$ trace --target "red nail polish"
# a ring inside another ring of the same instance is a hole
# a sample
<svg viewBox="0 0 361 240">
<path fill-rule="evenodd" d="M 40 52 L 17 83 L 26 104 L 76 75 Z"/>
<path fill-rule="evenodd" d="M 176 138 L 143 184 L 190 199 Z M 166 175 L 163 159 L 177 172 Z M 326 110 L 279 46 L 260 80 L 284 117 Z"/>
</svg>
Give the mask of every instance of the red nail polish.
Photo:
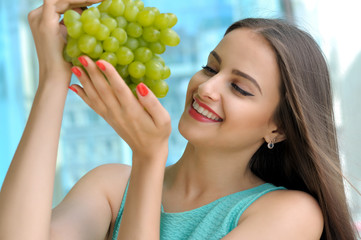
<svg viewBox="0 0 361 240">
<path fill-rule="evenodd" d="M 149 91 L 147 87 L 146 87 L 144 83 L 139 83 L 136 88 L 137 88 L 137 89 L 141 96 L 145 96 L 147 95 Z"/>
<path fill-rule="evenodd" d="M 78 57 L 78 59 L 83 66 L 86 67 L 88 66 L 88 62 L 86 60 L 83 56 L 79 56 L 81 57 Z"/>
<path fill-rule="evenodd" d="M 69 86 L 68 88 L 73 91 L 73 92 L 78 93 L 78 92 L 73 86 Z"/>
<path fill-rule="evenodd" d="M 102 62 L 97 61 L 96 64 L 102 71 L 105 71 L 105 67 L 104 64 L 100 63 Z"/>
<path fill-rule="evenodd" d="M 81 75 L 81 71 L 76 67 L 72 67 L 71 71 L 78 77 L 82 76 Z"/>
</svg>

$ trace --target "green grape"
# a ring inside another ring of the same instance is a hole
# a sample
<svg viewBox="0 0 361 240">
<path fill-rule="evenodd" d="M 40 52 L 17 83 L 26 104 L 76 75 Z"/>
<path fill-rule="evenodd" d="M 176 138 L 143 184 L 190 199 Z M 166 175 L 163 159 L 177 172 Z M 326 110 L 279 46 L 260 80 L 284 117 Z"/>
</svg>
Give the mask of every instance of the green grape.
<svg viewBox="0 0 361 240">
<path fill-rule="evenodd" d="M 109 52 L 113 52 L 117 51 L 120 45 L 118 40 L 117 39 L 117 38 L 110 36 L 111 37 L 107 37 L 103 42 L 103 47 L 104 51 Z"/>
<path fill-rule="evenodd" d="M 154 42 L 149 44 L 149 48 L 153 53 L 157 54 L 161 54 L 165 52 L 166 48 L 167 47 L 163 44 L 159 42 Z"/>
<path fill-rule="evenodd" d="M 155 95 L 156 97 L 161 98 L 165 97 L 167 95 L 169 88 L 168 84 L 163 80 L 159 80 L 155 82 L 150 88 Z"/>
<path fill-rule="evenodd" d="M 90 20 L 91 19 L 97 19 L 97 14 L 93 11 L 89 9 L 87 9 L 83 11 L 80 18 L 81 22 L 84 23 Z"/>
<path fill-rule="evenodd" d="M 154 21 L 154 26 L 159 29 L 164 29 L 168 27 L 169 23 L 169 15 L 165 13 L 160 13 L 162 14 L 157 15 Z"/>
<path fill-rule="evenodd" d="M 131 63 L 134 59 L 134 55 L 132 51 L 128 48 L 124 46 L 122 46 L 116 51 L 116 55 L 118 59 L 118 64 L 122 65 L 126 65 Z"/>
<path fill-rule="evenodd" d="M 149 88 L 150 88 L 154 85 L 155 85 L 157 81 L 158 81 L 160 80 L 156 80 L 146 77 L 145 77 L 144 81 L 143 81 L 145 85 Z"/>
<path fill-rule="evenodd" d="M 123 28 L 125 29 L 128 23 L 128 21 L 122 16 L 120 16 L 116 18 L 117 24 L 118 27 Z"/>
<path fill-rule="evenodd" d="M 72 61 L 72 57 L 67 54 L 66 50 L 67 46 L 66 45 L 63 49 L 63 57 L 66 62 L 71 62 Z"/>
<path fill-rule="evenodd" d="M 100 24 L 99 30 L 97 31 L 95 35 L 96 39 L 101 41 L 106 39 L 108 36 L 109 38 L 110 32 L 109 28 L 105 25 L 104 24 Z"/>
<path fill-rule="evenodd" d="M 93 51 L 95 47 L 97 42 L 95 37 L 94 36 L 86 35 L 88 34 L 83 34 L 82 37 L 81 35 L 77 41 L 79 49 L 83 52 L 87 54 Z"/>
<path fill-rule="evenodd" d="M 147 47 L 148 45 L 148 44 L 144 39 L 140 37 L 139 39 L 138 37 L 139 47 Z"/>
<path fill-rule="evenodd" d="M 171 27 L 175 26 L 178 21 L 178 19 L 176 15 L 172 13 L 167 13 L 169 20 L 168 24 L 168 28 L 173 28 Z"/>
<path fill-rule="evenodd" d="M 139 13 L 139 9 L 138 8 L 135 4 L 131 3 L 127 5 L 124 12 L 124 16 L 127 21 L 132 22 L 136 21 L 138 13 Z"/>
<path fill-rule="evenodd" d="M 160 35 L 160 31 L 155 28 L 151 26 L 149 27 L 145 27 L 143 30 L 143 35 L 142 35 L 144 40 L 148 42 L 155 42 L 159 39 Z"/>
<path fill-rule="evenodd" d="M 97 6 L 97 7 L 101 13 L 103 13 L 107 12 L 112 2 L 112 0 L 105 0 L 101 2 L 100 5 Z"/>
<path fill-rule="evenodd" d="M 99 9 L 96 7 L 91 7 L 86 10 L 84 11 L 88 11 L 92 12 L 95 17 L 99 19 L 101 15 Z"/>
<path fill-rule="evenodd" d="M 139 13 L 137 17 L 137 22 L 141 25 L 145 27 L 147 26 L 151 26 L 153 23 L 155 19 L 156 14 L 150 8 L 148 9 L 144 9 L 141 11 Z"/>
<path fill-rule="evenodd" d="M 89 19 L 85 22 L 83 22 L 83 28 L 84 32 L 85 32 L 90 35 L 95 35 L 99 29 L 101 23 L 100 23 L 99 19 L 95 18 L 90 18 L 92 19 Z"/>
<path fill-rule="evenodd" d="M 142 10 L 144 7 L 144 2 L 141 0 L 133 0 L 133 4 L 135 4 L 139 10 Z"/>
<path fill-rule="evenodd" d="M 124 45 L 130 49 L 133 50 L 137 49 L 139 45 L 139 41 L 135 38 L 129 37 L 128 38 L 125 44 Z"/>
<path fill-rule="evenodd" d="M 159 55 L 155 54 L 153 54 L 152 60 L 155 60 L 161 63 L 163 67 L 165 66 L 165 62 L 163 58 Z"/>
<path fill-rule="evenodd" d="M 164 66 L 162 71 L 162 75 L 161 79 L 163 80 L 169 78 L 171 74 L 171 71 L 169 67 L 168 66 Z"/>
<path fill-rule="evenodd" d="M 120 45 L 124 45 L 122 44 L 126 43 L 127 39 L 128 39 L 126 31 L 122 28 L 117 28 L 112 32 L 111 36 L 115 37 L 119 42 Z"/>
<path fill-rule="evenodd" d="M 117 57 L 115 53 L 111 52 L 105 52 L 101 55 L 100 59 L 102 59 L 108 62 L 114 66 L 116 66 L 117 62 Z"/>
<path fill-rule="evenodd" d="M 161 43 L 162 43 L 169 46 L 175 46 L 179 44 L 180 43 L 180 39 L 178 35 L 173 29 L 167 28 L 162 30 L 161 30 L 160 34 L 160 38 L 159 36 Z"/>
<path fill-rule="evenodd" d="M 123 0 L 113 0 L 109 7 L 108 12 L 110 14 L 115 17 L 122 16 L 124 12 L 125 8 L 125 6 L 123 2 L 121 1 Z"/>
<path fill-rule="evenodd" d="M 131 3 L 133 3 L 134 0 L 123 0 L 123 1 L 125 5 L 126 6 Z"/>
<path fill-rule="evenodd" d="M 79 60 L 78 57 L 76 57 L 72 58 L 72 62 L 71 60 L 73 66 L 83 67 L 82 66 L 82 65 Z"/>
<path fill-rule="evenodd" d="M 64 24 L 67 26 L 72 23 L 76 21 L 79 21 L 80 19 L 80 14 L 77 12 L 73 10 L 67 10 L 64 14 L 63 21 L 64 19 Z"/>
<path fill-rule="evenodd" d="M 84 33 L 82 23 L 79 21 L 75 21 L 73 22 L 68 24 L 67 27 L 67 31 L 68 35 L 72 37 L 73 38 L 77 39 L 78 38 Z"/>
<path fill-rule="evenodd" d="M 81 51 L 78 46 L 77 40 L 72 38 L 70 38 L 67 43 L 66 47 L 65 47 L 67 55 L 71 57 L 71 58 L 78 57 L 81 55 Z"/>
<path fill-rule="evenodd" d="M 138 79 L 143 77 L 145 74 L 146 69 L 145 65 L 141 62 L 137 61 L 133 61 L 133 62 L 129 64 L 128 69 L 129 75 L 134 78 Z"/>
<path fill-rule="evenodd" d="M 162 78 L 162 74 L 163 66 L 160 61 L 154 60 L 153 59 L 145 63 L 146 68 L 146 72 L 145 73 L 146 77 L 151 78 L 155 80 L 159 80 Z"/>
<path fill-rule="evenodd" d="M 141 36 L 143 32 L 143 29 L 140 24 L 133 22 L 131 22 L 127 25 L 126 30 L 128 35 L 132 37 L 137 38 Z"/>
<path fill-rule="evenodd" d="M 106 26 L 109 30 L 111 33 L 117 26 L 117 21 L 113 18 L 108 16 L 104 16 L 100 18 L 100 22 Z"/>
<path fill-rule="evenodd" d="M 155 7 L 151 7 L 152 11 L 154 12 L 156 16 L 160 14 L 160 13 L 159 9 Z"/>
<path fill-rule="evenodd" d="M 124 79 L 128 77 L 129 75 L 128 69 L 128 65 L 116 65 L 116 69 L 120 76 Z"/>
<path fill-rule="evenodd" d="M 105 18 L 114 18 L 106 12 L 101 12 L 100 19 Z"/>
<path fill-rule="evenodd" d="M 134 59 L 136 60 L 144 63 L 152 59 L 153 55 L 151 50 L 149 48 L 145 47 L 138 47 L 134 52 Z"/>
<path fill-rule="evenodd" d="M 145 78 L 143 77 L 139 78 L 135 78 L 131 76 L 130 77 L 131 83 L 133 83 L 137 85 L 142 82 L 144 82 Z"/>
<path fill-rule="evenodd" d="M 101 43 L 99 42 L 98 41 L 94 49 L 91 53 L 87 54 L 90 55 L 88 56 L 95 60 L 99 59 L 101 56 L 103 52 L 103 48 Z"/>
<path fill-rule="evenodd" d="M 180 39 L 177 33 L 171 29 L 176 24 L 178 20 L 175 14 L 171 13 L 160 13 L 159 9 L 155 7 L 144 7 L 143 0 L 104 0 L 96 7 L 92 7 L 85 10 L 80 14 L 73 10 L 69 10 L 64 13 L 64 23 L 68 32 L 68 40 L 63 50 L 63 56 L 66 61 L 70 62 L 75 66 L 82 66 L 77 58 L 83 54 L 87 55 L 95 61 L 102 59 L 112 64 L 128 86 L 129 86 L 134 94 L 136 93 L 136 85 L 143 81 L 154 93 L 158 97 L 164 97 L 168 91 L 168 84 L 163 80 L 169 78 L 171 73 L 170 69 L 159 55 L 165 52 L 166 46 L 175 46 L 179 44 Z"/>
</svg>

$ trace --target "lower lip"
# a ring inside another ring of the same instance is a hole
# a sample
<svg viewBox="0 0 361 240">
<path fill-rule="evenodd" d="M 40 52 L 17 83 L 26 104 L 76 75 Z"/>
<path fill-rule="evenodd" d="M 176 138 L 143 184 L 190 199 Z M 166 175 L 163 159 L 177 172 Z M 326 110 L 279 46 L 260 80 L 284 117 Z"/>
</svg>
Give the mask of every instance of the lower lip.
<svg viewBox="0 0 361 240">
<path fill-rule="evenodd" d="M 200 122 L 218 122 L 218 121 L 208 118 L 204 116 L 199 113 L 191 106 L 190 105 L 189 111 L 188 111 L 191 117 Z"/>
</svg>

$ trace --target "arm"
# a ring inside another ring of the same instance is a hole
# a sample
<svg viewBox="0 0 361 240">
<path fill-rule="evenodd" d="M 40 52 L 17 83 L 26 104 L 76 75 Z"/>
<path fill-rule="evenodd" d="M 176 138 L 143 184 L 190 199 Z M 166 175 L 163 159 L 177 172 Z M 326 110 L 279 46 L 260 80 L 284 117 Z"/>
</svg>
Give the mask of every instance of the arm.
<svg viewBox="0 0 361 240">
<path fill-rule="evenodd" d="M 62 53 L 64 42 L 58 22 L 60 14 L 67 8 L 73 6 L 72 1 L 66 2 L 45 1 L 44 5 L 29 14 L 29 22 L 33 33 L 39 61 L 39 85 L 35 97 L 30 115 L 22 137 L 12 161 L 2 187 L 0 194 L 0 239 L 35 239 L 40 240 L 49 238 L 53 188 L 58 144 L 62 115 L 71 74 L 70 65 L 63 60 Z M 75 6 L 83 2 L 73 0 Z"/>
<path fill-rule="evenodd" d="M 51 239 L 58 240 L 77 240 L 108 239 L 112 232 L 110 226 L 110 222 L 114 223 L 118 213 L 120 205 L 130 174 L 130 167 L 122 164 L 108 164 L 97 167 L 89 172 L 77 182 L 61 203 L 57 207 L 53 209 L 51 225 Z"/>
<path fill-rule="evenodd" d="M 244 213 L 239 221 L 238 226 L 222 239 L 224 240 L 233 239 L 246 239 L 259 240 L 263 239 L 276 240 L 286 240 L 290 239 L 299 240 L 319 240 L 323 230 L 323 218 L 321 210 L 316 200 L 306 193 L 299 191 L 286 190 L 284 191 L 277 191 L 269 193 L 254 202 Z"/>
<path fill-rule="evenodd" d="M 164 173 L 168 152 L 168 139 L 171 131 L 170 118 L 168 112 L 163 108 L 158 100 L 150 90 L 144 86 L 143 90 L 138 88 L 137 89 L 138 100 L 134 95 L 112 65 L 102 60 L 95 63 L 89 58 L 84 56 L 81 62 L 87 71 L 88 75 L 79 67 L 74 67 L 78 73 L 78 77 L 83 87 L 77 85 L 73 85 L 80 97 L 112 126 L 115 130 L 128 144 L 133 152 L 132 167 L 128 192 L 120 227 L 118 239 L 159 239 L 161 198 Z M 142 97 L 141 90 L 149 92 Z"/>
</svg>

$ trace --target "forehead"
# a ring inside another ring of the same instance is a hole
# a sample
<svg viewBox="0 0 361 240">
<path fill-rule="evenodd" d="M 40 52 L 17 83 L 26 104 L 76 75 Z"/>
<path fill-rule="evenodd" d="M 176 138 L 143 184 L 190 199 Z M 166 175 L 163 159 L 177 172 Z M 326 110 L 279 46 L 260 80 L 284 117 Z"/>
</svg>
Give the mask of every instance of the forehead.
<svg viewBox="0 0 361 240">
<path fill-rule="evenodd" d="M 245 28 L 240 28 L 227 33 L 215 49 L 215 52 L 219 55 L 222 67 L 239 69 L 254 77 L 262 82 L 262 79 L 269 78 L 279 81 L 279 71 L 275 53 L 269 42 L 260 34 L 252 30 Z"/>
</svg>

